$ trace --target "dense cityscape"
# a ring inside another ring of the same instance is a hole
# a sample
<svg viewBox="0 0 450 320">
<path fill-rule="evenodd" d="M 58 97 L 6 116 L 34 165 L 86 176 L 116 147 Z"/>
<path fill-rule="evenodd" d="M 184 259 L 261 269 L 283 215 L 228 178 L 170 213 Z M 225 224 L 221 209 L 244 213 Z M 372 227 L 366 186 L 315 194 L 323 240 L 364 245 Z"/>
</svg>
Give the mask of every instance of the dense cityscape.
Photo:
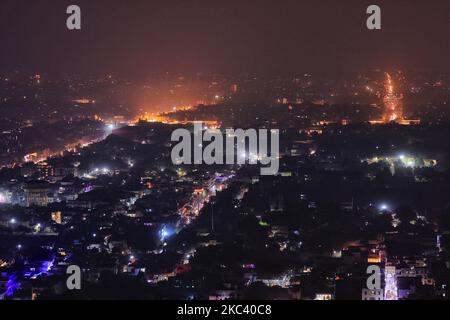
<svg viewBox="0 0 450 320">
<path fill-rule="evenodd" d="M 75 298 L 98 299 L 326 299 L 447 299 L 450 276 L 448 195 L 449 183 L 448 115 L 445 108 L 450 89 L 448 76 L 431 79 L 407 77 L 403 72 L 387 73 L 376 69 L 369 75 L 358 75 L 334 86 L 306 74 L 296 77 L 265 81 L 256 77 L 229 78 L 214 76 L 204 94 L 209 103 L 171 108 L 157 115 L 133 114 L 123 105 L 101 111 L 103 97 L 70 95 L 64 111 L 44 108 L 29 119 L 19 109 L 2 120 L 3 167 L 0 171 L 1 285 L 3 299 L 56 299 Z M 170 161 L 171 131 L 181 126 L 190 129 L 195 122 L 222 130 L 232 127 L 281 128 L 280 169 L 276 176 L 261 176 L 257 167 L 246 165 L 175 165 Z M 54 104 L 53 83 L 40 74 L 22 79 L 17 75 L 2 79 L 2 107 Z M 69 265 L 79 265 L 83 275 L 83 291 L 69 291 L 65 286 L 66 270 Z M 369 291 L 366 286 L 368 265 L 379 265 L 383 271 L 383 288 Z M 173 88 L 182 88 L 183 78 L 177 75 L 173 80 Z M 262 101 L 248 103 L 252 94 L 257 95 Z M 121 81 L 109 79 L 110 91 Z M 87 108 L 86 112 L 71 115 L 76 108 Z M 18 104 L 25 94 L 31 100 Z M 94 83 L 104 86 L 103 78 Z"/>
<path fill-rule="evenodd" d="M 72 13 L 63 2 L 52 8 L 18 1 L 9 3 L 0 23 L 2 49 L 0 71 L 0 300 L 174 300 L 178 301 L 343 300 L 449 300 L 450 294 L 450 76 L 448 61 L 449 3 L 434 0 L 434 6 L 412 5 L 403 16 L 403 5 L 383 2 L 383 28 L 368 29 L 366 6 L 359 4 L 341 12 L 337 4 L 330 4 L 332 14 L 321 4 L 285 0 L 280 4 L 218 3 L 183 5 L 136 0 L 136 7 L 117 1 L 116 8 L 81 0 Z M 440 11 L 421 30 L 411 24 L 423 15 Z M 45 11 L 50 18 L 39 24 L 37 18 Z M 82 20 L 76 21 L 77 10 L 83 10 Z M 320 20 L 318 12 L 332 17 Z"/>
</svg>

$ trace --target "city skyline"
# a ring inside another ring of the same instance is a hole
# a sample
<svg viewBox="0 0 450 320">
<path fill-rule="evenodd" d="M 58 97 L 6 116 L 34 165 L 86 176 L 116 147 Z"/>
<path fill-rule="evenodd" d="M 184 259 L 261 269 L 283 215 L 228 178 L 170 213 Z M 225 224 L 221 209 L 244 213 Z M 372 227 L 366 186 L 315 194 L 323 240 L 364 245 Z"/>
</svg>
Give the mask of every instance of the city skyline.
<svg viewBox="0 0 450 320">
<path fill-rule="evenodd" d="M 450 299 L 450 79 L 449 59 L 450 1 L 445 1 L 291 0 L 273 1 L 171 0 L 97 1 L 2 0 L 0 16 L 0 305 L 22 307 L 9 301 L 104 300 L 114 301 L 133 300 L 153 301 L 149 306 L 170 316 L 280 316 L 279 300 L 295 310 L 313 300 L 362 301 L 389 301 L 446 300 Z M 128 316 L 134 307 L 124 309 Z"/>
</svg>

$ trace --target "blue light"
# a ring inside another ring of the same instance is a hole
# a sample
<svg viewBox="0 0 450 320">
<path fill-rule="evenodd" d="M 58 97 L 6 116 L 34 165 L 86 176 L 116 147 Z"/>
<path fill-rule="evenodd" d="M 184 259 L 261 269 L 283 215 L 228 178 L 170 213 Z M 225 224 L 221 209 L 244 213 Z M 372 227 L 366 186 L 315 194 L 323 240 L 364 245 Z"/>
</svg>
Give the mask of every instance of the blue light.
<svg viewBox="0 0 450 320">
<path fill-rule="evenodd" d="M 161 242 L 162 241 L 163 241 L 172 235 L 172 232 L 170 230 L 169 231 L 165 225 L 160 231 L 159 234 Z"/>
</svg>

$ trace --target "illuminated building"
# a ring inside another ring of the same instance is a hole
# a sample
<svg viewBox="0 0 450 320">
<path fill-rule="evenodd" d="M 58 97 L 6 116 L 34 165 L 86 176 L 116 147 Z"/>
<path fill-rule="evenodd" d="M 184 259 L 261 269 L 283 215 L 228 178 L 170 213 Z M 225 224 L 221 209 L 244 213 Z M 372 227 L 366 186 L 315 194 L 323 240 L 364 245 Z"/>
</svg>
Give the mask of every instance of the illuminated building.
<svg viewBox="0 0 450 320">
<path fill-rule="evenodd" d="M 35 289 L 34 291 L 33 289 L 32 294 L 31 300 L 33 301 L 38 300 L 39 294 Z"/>
<path fill-rule="evenodd" d="M 49 183 L 42 181 L 38 181 L 29 183 L 24 187 L 25 195 L 25 205 L 28 207 L 35 205 L 44 207 L 48 205 L 48 204 L 52 202 L 53 198 L 50 194 L 51 188 Z"/>
<path fill-rule="evenodd" d="M 319 293 L 317 294 L 316 295 L 316 296 L 314 300 L 318 300 L 325 301 L 332 300 L 333 297 L 331 293 Z"/>
<path fill-rule="evenodd" d="M 396 267 L 394 266 L 386 266 L 385 269 L 385 300 L 398 300 L 398 291 L 397 284 L 396 271 Z"/>
<path fill-rule="evenodd" d="M 382 289 L 369 289 L 365 288 L 363 289 L 362 290 L 362 300 L 384 300 L 384 290 Z"/>
<path fill-rule="evenodd" d="M 370 253 L 368 257 L 368 260 L 367 260 L 369 264 L 374 264 L 381 263 L 382 261 L 380 254 L 376 253 Z"/>
<path fill-rule="evenodd" d="M 36 153 L 30 153 L 32 154 L 28 154 L 24 156 L 24 161 L 27 162 L 33 162 L 37 161 L 38 157 L 38 154 Z"/>
<path fill-rule="evenodd" d="M 61 211 L 56 211 L 58 212 L 52 212 L 51 215 L 51 220 L 58 224 L 62 224 L 62 215 Z"/>
<path fill-rule="evenodd" d="M 11 201 L 12 196 L 11 192 L 4 190 L 0 190 L 0 204 L 4 204 L 12 202 Z"/>
<path fill-rule="evenodd" d="M 60 165 L 54 166 L 50 165 L 46 162 L 45 161 L 37 163 L 37 168 L 42 175 L 49 180 L 55 181 L 59 181 L 61 180 L 68 175 L 76 175 L 75 169 L 74 167 L 69 165 L 65 166 L 58 166 Z"/>
</svg>

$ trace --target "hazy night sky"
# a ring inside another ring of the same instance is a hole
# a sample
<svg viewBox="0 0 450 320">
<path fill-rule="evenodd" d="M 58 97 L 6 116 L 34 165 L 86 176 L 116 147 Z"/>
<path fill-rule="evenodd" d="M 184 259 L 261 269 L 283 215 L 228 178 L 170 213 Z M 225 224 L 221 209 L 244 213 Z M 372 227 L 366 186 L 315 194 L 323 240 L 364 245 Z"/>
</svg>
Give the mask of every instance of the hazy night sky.
<svg viewBox="0 0 450 320">
<path fill-rule="evenodd" d="M 448 70 L 450 55 L 450 1 L 446 0 L 297 0 L 293 1 L 281 0 L 266 1 L 248 0 L 184 0 L 180 1 L 160 0 L 0 0 L 0 70 L 7 71 L 17 69 L 33 72 L 71 73 L 76 72 L 93 74 L 110 72 L 134 76 L 168 71 L 177 73 L 214 72 L 236 73 L 249 72 L 268 74 L 326 71 L 337 73 L 347 70 L 367 70 L 374 67 L 389 68 L 435 68 Z M 379 4 L 382 10 L 382 31 L 370 31 L 366 29 L 366 7 L 371 4 Z M 66 29 L 66 7 L 71 4 L 78 4 L 82 10 L 82 31 L 70 31 Z"/>
</svg>

